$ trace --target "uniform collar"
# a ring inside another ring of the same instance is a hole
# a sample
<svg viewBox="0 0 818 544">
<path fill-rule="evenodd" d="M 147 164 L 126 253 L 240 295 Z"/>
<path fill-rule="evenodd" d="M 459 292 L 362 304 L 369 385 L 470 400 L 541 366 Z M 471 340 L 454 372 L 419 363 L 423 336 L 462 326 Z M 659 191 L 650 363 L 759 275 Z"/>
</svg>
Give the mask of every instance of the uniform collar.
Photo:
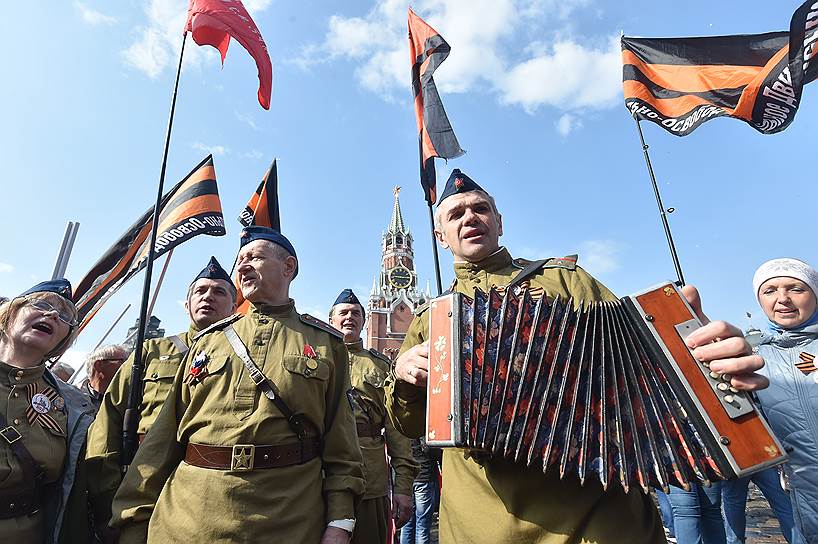
<svg viewBox="0 0 818 544">
<path fill-rule="evenodd" d="M 195 338 L 200 331 L 200 329 L 195 323 L 191 321 L 189 328 L 187 332 L 187 340 Z M 185 334 L 183 333 L 178 336 L 182 336 Z"/>
<path fill-rule="evenodd" d="M 261 315 L 272 316 L 283 316 L 291 313 L 295 311 L 295 305 L 294 300 L 290 298 L 286 304 L 280 305 L 258 304 L 258 305 L 251 303 L 251 308 L 250 312 L 251 316 L 257 317 Z"/>
<path fill-rule="evenodd" d="M 509 267 L 512 263 L 512 258 L 506 247 L 502 246 L 499 249 L 487 257 L 477 262 L 454 262 L 454 268 L 456 277 L 463 278 L 473 273 L 482 271 L 487 272 L 496 272 Z"/>
<path fill-rule="evenodd" d="M 42 377 L 45 370 L 45 364 L 42 363 L 34 367 L 26 368 L 19 368 L 4 362 L 0 360 L 0 382 L 13 386 L 18 385 L 24 385 L 36 382 Z"/>
<path fill-rule="evenodd" d="M 345 344 L 349 352 L 360 352 L 364 350 L 363 345 L 362 339 L 358 339 L 360 340 L 351 343 L 347 343 Z"/>
</svg>

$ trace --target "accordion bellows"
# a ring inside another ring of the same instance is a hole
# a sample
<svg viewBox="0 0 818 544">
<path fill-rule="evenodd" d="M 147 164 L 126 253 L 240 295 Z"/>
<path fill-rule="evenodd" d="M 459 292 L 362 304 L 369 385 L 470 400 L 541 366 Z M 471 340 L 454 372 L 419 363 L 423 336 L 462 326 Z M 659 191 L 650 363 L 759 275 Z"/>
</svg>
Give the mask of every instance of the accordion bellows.
<svg viewBox="0 0 818 544">
<path fill-rule="evenodd" d="M 716 374 L 692 357 L 683 338 L 701 325 L 674 284 L 669 283 L 618 301 L 589 303 L 534 297 L 525 289 L 518 293 L 476 290 L 471 297 L 456 292 L 433 300 L 430 306 L 430 367 L 428 380 L 426 440 L 430 446 L 464 448 L 559 472 L 561 477 L 574 475 L 584 484 L 589 476 L 599 480 L 605 488 L 617 482 L 627 491 L 633 485 L 645 490 L 673 485 L 688 489 L 690 484 L 743 476 L 784 461 L 787 455 L 746 394 L 730 387 L 730 376 Z"/>
</svg>

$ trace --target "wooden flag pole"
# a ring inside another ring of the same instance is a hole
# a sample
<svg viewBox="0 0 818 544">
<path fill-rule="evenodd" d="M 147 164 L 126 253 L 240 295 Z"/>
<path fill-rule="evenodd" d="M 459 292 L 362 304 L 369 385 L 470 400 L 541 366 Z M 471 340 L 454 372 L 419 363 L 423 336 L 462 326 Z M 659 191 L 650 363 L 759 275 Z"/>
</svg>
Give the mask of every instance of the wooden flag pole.
<svg viewBox="0 0 818 544">
<path fill-rule="evenodd" d="M 139 409 L 143 394 L 143 377 L 144 371 L 143 348 L 147 319 L 148 307 L 159 218 L 163 193 L 168 155 L 178 91 L 187 32 L 184 32 L 182 42 L 170 110 L 156 199 L 153 216 L 148 257 L 145 273 L 139 318 L 139 326 L 136 339 L 131 381 L 126 408 L 123 419 L 122 451 L 120 462 L 123 472 L 127 469 L 134 457 L 138 444 L 137 430 L 140 416 Z"/>
<path fill-rule="evenodd" d="M 634 114 L 634 119 L 636 123 L 645 159 L 655 196 L 671 255 L 672 260 L 675 267 L 679 285 L 684 286 L 685 282 L 678 255 L 675 246 L 667 217 L 667 214 L 663 204 L 648 152 L 649 146 L 646 144 L 639 119 Z"/>
<path fill-rule="evenodd" d="M 154 289 L 153 295 L 147 312 L 148 320 L 153 312 L 154 307 L 162 284 L 170 261 L 175 248 L 172 248 L 168 253 L 156 285 Z"/>
</svg>

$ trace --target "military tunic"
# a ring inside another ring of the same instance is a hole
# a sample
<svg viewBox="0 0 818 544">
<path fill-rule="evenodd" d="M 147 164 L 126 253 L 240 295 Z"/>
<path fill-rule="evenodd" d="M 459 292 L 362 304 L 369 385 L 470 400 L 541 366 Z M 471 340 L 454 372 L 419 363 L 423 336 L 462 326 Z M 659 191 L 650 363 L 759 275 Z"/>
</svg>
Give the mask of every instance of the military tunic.
<svg viewBox="0 0 818 544">
<path fill-rule="evenodd" d="M 105 394 L 97 416 L 89 430 L 86 454 L 86 462 L 89 479 L 89 500 L 96 525 L 105 525 L 111 519 L 111 503 L 122 478 L 120 463 L 124 414 L 126 410 L 131 381 L 134 353 L 117 371 Z M 150 429 L 170 391 L 184 354 L 170 337 L 146 340 L 143 345 L 143 359 L 145 363 L 143 397 L 140 407 L 140 418 L 137 433 L 142 436 Z M 188 331 L 177 336 L 186 347 L 199 331 L 195 325 L 191 325 Z"/>
<path fill-rule="evenodd" d="M 541 467 L 526 468 L 501 458 L 478 460 L 461 450 L 446 448 L 443 459 L 443 487 L 440 520 L 441 543 L 496 543 L 614 543 L 631 544 L 665 542 L 664 533 L 656 509 L 648 496 L 635 489 L 626 494 L 619 486 L 611 486 L 606 493 L 595 479 L 587 481 L 583 487 L 575 477 L 559 478 L 558 471 L 552 470 L 543 475 Z M 534 295 L 574 297 L 575 302 L 609 300 L 615 298 L 605 287 L 576 265 L 561 265 L 551 268 L 547 265 L 526 282 Z M 455 263 L 455 291 L 471 294 L 476 286 L 485 291 L 507 285 L 523 266 L 512 260 L 506 248 L 502 248 L 479 263 Z M 387 392 L 387 407 L 397 427 L 407 436 L 418 437 L 424 433 L 425 415 L 425 391 L 404 382 L 395 382 Z M 400 353 L 428 339 L 428 314 L 424 309 L 411 324 Z"/>
<path fill-rule="evenodd" d="M 112 525 L 121 529 L 121 542 L 247 542 L 265 540 L 279 542 L 318 543 L 329 521 L 354 518 L 354 503 L 364 490 L 361 460 L 352 411 L 344 393 L 350 388 L 347 351 L 339 337 L 302 319 L 291 302 L 284 306 L 252 305 L 246 316 L 236 318 L 232 325 L 258 367 L 276 385 L 292 412 L 305 416 L 323 442 L 320 455 L 302 464 L 240 472 L 202 468 L 183 462 L 188 443 L 217 446 L 290 444 L 299 441 L 283 415 L 268 398 L 262 395 L 223 334 L 224 322 L 205 330 L 191 346 L 175 378 L 171 394 L 139 450 L 114 499 Z M 197 361 L 199 371 L 194 375 L 191 366 Z"/>
<path fill-rule="evenodd" d="M 53 387 L 44 380 L 45 364 L 30 368 L 18 368 L 0 361 L 0 408 L 9 425 L 20 434 L 22 443 L 44 472 L 43 485 L 53 484 L 60 479 L 66 458 L 68 417 L 65 411 L 64 401 Z M 48 538 L 44 511 L 41 507 L 36 513 L 7 519 L 0 519 L 0 536 L 4 542 L 36 543 L 43 542 Z M 25 481 L 22 465 L 6 440 L 0 439 L 0 495 L 18 494 L 24 491 L 29 482 Z M 49 409 L 43 413 L 32 409 L 32 398 L 38 394 L 44 394 L 51 399 Z"/>
<path fill-rule="evenodd" d="M 417 465 L 412 456 L 410 440 L 399 433 L 389 420 L 385 405 L 385 387 L 389 379 L 390 363 L 383 355 L 371 350 L 365 350 L 361 341 L 347 344 L 350 362 L 351 394 L 354 415 L 357 427 L 384 428 L 384 435 L 375 437 L 359 436 L 366 486 L 362 502 L 357 511 L 355 532 L 352 539 L 356 543 L 385 542 L 388 528 L 388 514 L 390 509 L 387 496 L 390 469 L 386 461 L 385 445 L 395 473 L 393 492 L 411 497 L 413 479 L 417 471 Z"/>
</svg>

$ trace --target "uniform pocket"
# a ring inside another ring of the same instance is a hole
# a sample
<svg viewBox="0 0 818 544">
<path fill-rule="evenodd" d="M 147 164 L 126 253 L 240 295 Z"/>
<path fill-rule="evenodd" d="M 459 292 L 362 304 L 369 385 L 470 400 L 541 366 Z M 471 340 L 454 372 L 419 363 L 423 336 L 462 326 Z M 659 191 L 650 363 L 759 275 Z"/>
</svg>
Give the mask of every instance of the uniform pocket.
<svg viewBox="0 0 818 544">
<path fill-rule="evenodd" d="M 368 384 L 374 387 L 379 389 L 383 387 L 388 377 L 386 372 L 379 371 L 379 370 L 372 369 L 366 371 L 363 375 L 363 380 Z"/>
<path fill-rule="evenodd" d="M 309 379 L 314 379 L 322 381 L 328 380 L 330 375 L 330 369 L 328 364 L 320 359 L 294 355 L 287 355 L 283 357 L 283 365 L 285 369 L 292 373 L 297 374 Z"/>
</svg>

